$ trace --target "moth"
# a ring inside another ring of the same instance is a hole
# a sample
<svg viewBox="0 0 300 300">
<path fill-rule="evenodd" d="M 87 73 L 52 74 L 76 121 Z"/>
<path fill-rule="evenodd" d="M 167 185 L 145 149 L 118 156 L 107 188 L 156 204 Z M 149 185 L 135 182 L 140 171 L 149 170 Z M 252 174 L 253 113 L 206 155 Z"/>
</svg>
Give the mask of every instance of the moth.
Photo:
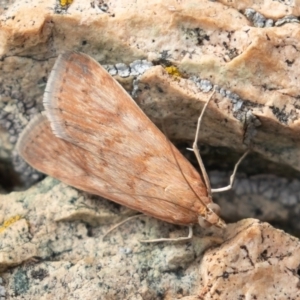
<svg viewBox="0 0 300 300">
<path fill-rule="evenodd" d="M 17 151 L 32 167 L 69 185 L 92 194 L 98 195 L 153 217 L 170 223 L 189 226 L 199 223 L 202 227 L 213 226 L 221 228 L 226 226 L 224 221 L 220 218 L 218 205 L 212 202 L 210 187 L 190 163 L 140 109 L 136 103 L 120 85 L 92 58 L 79 52 L 68 52 L 59 56 L 49 77 L 45 91 L 43 101 L 45 112 L 32 119 L 22 133 L 17 144 Z"/>
</svg>

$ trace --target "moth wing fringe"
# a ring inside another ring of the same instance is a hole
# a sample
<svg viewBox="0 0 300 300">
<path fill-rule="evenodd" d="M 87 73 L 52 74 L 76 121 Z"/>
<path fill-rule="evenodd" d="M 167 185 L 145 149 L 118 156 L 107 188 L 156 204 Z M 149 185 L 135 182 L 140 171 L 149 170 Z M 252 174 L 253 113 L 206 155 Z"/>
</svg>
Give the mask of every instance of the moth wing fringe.
<svg viewBox="0 0 300 300">
<path fill-rule="evenodd" d="M 57 108 L 56 95 L 58 94 L 57 91 L 61 83 L 59 74 L 65 70 L 66 61 L 73 52 L 65 52 L 67 53 L 60 54 L 57 59 L 53 67 L 48 79 L 43 98 L 43 104 L 46 111 L 47 118 L 50 122 L 51 128 L 53 132 L 57 137 L 70 141 L 70 139 L 65 132 L 63 124 L 61 119 L 57 117 L 55 111 Z"/>
<path fill-rule="evenodd" d="M 34 129 L 35 128 L 45 121 L 45 117 L 46 118 L 44 114 L 38 113 L 40 114 L 38 114 L 32 118 L 26 126 L 21 133 L 19 137 L 15 148 L 19 155 L 23 156 L 22 154 L 24 151 L 24 147 L 27 143 L 28 145 L 28 139 Z"/>
</svg>

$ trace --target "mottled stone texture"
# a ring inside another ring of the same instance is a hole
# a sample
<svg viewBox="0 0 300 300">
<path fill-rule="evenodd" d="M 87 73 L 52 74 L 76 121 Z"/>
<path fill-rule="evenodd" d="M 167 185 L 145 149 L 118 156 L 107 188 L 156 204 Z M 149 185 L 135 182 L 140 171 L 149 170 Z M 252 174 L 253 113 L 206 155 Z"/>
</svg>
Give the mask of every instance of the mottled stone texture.
<svg viewBox="0 0 300 300">
<path fill-rule="evenodd" d="M 102 241 L 103 234 L 113 225 L 133 212 L 102 199 L 88 196 L 53 179 L 48 178 L 26 192 L 0 196 L 0 206 L 2 226 L 0 230 L 0 267 L 3 280 L 1 291 L 5 292 L 6 299 L 193 299 L 290 299 L 296 299 L 300 296 L 298 271 L 299 273 L 300 241 L 285 233 L 255 219 L 246 219 L 230 226 L 225 230 L 204 230 L 195 225 L 195 237 L 189 242 L 169 242 L 157 244 L 141 244 L 139 240 L 160 237 L 173 237 L 186 235 L 187 229 L 169 224 L 144 216 L 130 221 L 114 230 Z M 48 298 L 42 298 L 46 293 Z"/>
<path fill-rule="evenodd" d="M 29 185 L 41 177 L 12 151 L 20 133 L 31 118 L 42 109 L 41 101 L 48 75 L 58 54 L 66 50 L 82 51 L 94 57 L 124 86 L 150 118 L 159 126 L 164 125 L 167 135 L 174 141 L 183 141 L 190 144 L 194 137 L 195 123 L 204 103 L 214 87 L 216 93 L 206 112 L 199 141 L 213 147 L 224 147 L 240 154 L 249 147 L 263 158 L 281 165 L 282 178 L 274 175 L 239 176 L 234 191 L 213 196 L 222 208 L 222 214 L 227 221 L 235 221 L 248 217 L 254 217 L 282 227 L 299 236 L 299 190 L 300 150 L 299 127 L 300 29 L 299 22 L 300 0 L 272 1 L 225 1 L 185 0 L 120 1 L 76 0 L 65 7 L 55 0 L 0 0 L 0 193 L 10 190 L 11 181 L 16 181 L 11 167 L 12 161 L 24 184 Z M 299 241 L 267 224 L 250 219 L 231 225 L 223 232 L 196 229 L 196 235 L 189 243 L 139 244 L 139 239 L 186 235 L 186 229 L 147 218 L 135 219 L 115 230 L 102 242 L 102 237 L 109 228 L 134 212 L 106 201 L 91 197 L 48 178 L 37 186 L 25 192 L 0 195 L 0 267 L 3 279 L 0 283 L 0 299 L 261 299 L 299 299 Z M 229 179 L 218 172 L 210 172 L 213 187 L 226 185 Z M 260 159 L 255 165 L 245 163 L 249 174 L 265 173 Z M 210 164 L 219 170 L 227 158 L 222 157 Z"/>
<path fill-rule="evenodd" d="M 299 240 L 291 237 L 282 231 L 276 230 L 267 224 L 248 219 L 230 228 L 230 234 L 225 237 L 226 242 L 223 243 L 221 247 L 207 251 L 204 255 L 200 269 L 202 280 L 204 286 L 200 294 L 203 299 L 296 299 L 300 296 L 299 285 L 299 259 L 300 253 Z"/>
<path fill-rule="evenodd" d="M 134 82 L 135 98 L 147 114 L 159 124 L 164 121 L 170 137 L 177 140 L 189 140 L 194 136 L 195 121 L 211 87 L 217 86 L 217 93 L 214 101 L 210 106 L 204 122 L 201 140 L 213 146 L 225 146 L 240 152 L 250 145 L 254 151 L 273 161 L 287 164 L 300 171 L 299 148 L 299 109 L 298 100 L 299 56 L 298 52 L 300 37 L 298 20 L 299 8 L 296 1 L 265 1 L 260 4 L 256 1 L 167 1 L 135 2 L 75 1 L 70 6 L 61 7 L 57 1 L 48 1 L 17 2 L 2 13 L 0 32 L 0 70 L 4 75 L 0 80 L 1 102 L 1 125 L 9 131 L 11 143 L 15 143 L 20 132 L 32 114 L 41 109 L 39 105 L 47 77 L 56 56 L 64 50 L 78 50 L 90 54 L 103 64 L 112 65 L 123 63 L 128 65 L 138 59 L 144 59 L 161 66 L 152 68 Z M 134 77 L 122 67 L 121 76 L 129 76 L 126 86 L 132 93 L 132 81 Z M 180 73 L 166 71 L 169 65 L 176 65 Z M 261 19 L 263 28 L 254 26 L 253 20 Z M 262 19 L 256 17 L 256 13 L 260 14 Z"/>
</svg>

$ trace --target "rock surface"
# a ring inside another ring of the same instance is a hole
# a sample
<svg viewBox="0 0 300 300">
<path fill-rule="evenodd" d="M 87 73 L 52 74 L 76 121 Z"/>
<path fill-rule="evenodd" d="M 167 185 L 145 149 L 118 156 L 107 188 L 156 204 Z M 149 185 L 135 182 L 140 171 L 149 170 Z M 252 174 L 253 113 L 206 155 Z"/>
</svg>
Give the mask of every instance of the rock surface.
<svg viewBox="0 0 300 300">
<path fill-rule="evenodd" d="M 48 178 L 25 192 L 18 192 L 0 196 L 1 223 L 0 232 L 0 264 L 2 280 L 2 291 L 6 299 L 171 299 L 274 299 L 295 299 L 300 296 L 299 281 L 299 268 L 300 246 L 299 240 L 285 233 L 255 219 L 246 219 L 230 226 L 224 231 L 205 230 L 195 227 L 195 235 L 190 242 L 172 242 L 149 244 L 142 244 L 138 240 L 151 238 L 185 236 L 187 229 L 172 225 L 147 217 L 140 217 L 132 220 L 114 230 L 102 241 L 103 235 L 110 227 L 133 212 L 107 201 L 81 193 L 51 178 Z"/>
<path fill-rule="evenodd" d="M 111 202 L 87 195 L 48 178 L 28 191 L 1 195 L 8 188 L 7 179 L 13 173 L 7 169 L 13 155 L 15 168 L 28 186 L 40 177 L 12 151 L 22 129 L 35 114 L 43 109 L 41 101 L 48 75 L 58 54 L 66 50 L 82 51 L 94 57 L 124 86 L 150 118 L 159 126 L 164 125 L 167 135 L 174 141 L 192 141 L 195 133 L 195 123 L 204 104 L 214 87 L 217 91 L 207 110 L 201 131 L 201 142 L 217 147 L 226 147 L 240 153 L 249 148 L 269 160 L 300 171 L 299 112 L 299 89 L 300 7 L 300 0 L 274 1 L 203 1 L 88 1 L 82 0 L 66 1 L 60 0 L 22 1 L 0 0 L 0 143 L 0 197 L 0 268 L 2 276 L 0 280 L 0 299 L 250 299 L 299 299 L 299 240 L 266 224 L 253 219 L 247 219 L 231 225 L 224 231 L 201 230 L 195 227 L 195 236 L 190 242 L 153 244 L 140 244 L 139 239 L 185 236 L 186 229 L 145 217 L 132 220 L 112 232 L 102 241 L 103 234 L 113 225 L 135 213 Z M 237 179 L 235 190 L 214 196 L 222 209 L 222 214 L 227 221 L 237 221 L 242 218 L 253 217 L 278 225 L 299 236 L 299 181 L 297 176 L 286 178 L 267 175 L 253 177 L 241 176 Z M 226 185 L 228 176 L 221 176 L 219 172 L 210 172 L 213 187 Z M 287 167 L 282 167 L 283 176 L 287 174 Z"/>
<path fill-rule="evenodd" d="M 299 110 L 298 103 L 299 53 L 299 6 L 296 1 L 266 1 L 262 4 L 252 1 L 160 1 L 142 2 L 128 1 L 123 6 L 117 1 L 78 1 L 63 7 L 56 1 L 41 0 L 37 6 L 35 1 L 17 1 L 3 12 L 0 21 L 0 52 L 1 58 L 0 69 L 5 75 L 0 80 L 1 100 L 1 125 L 9 131 L 11 143 L 15 143 L 19 134 L 27 122 L 37 111 L 43 109 L 39 105 L 47 77 L 57 55 L 65 50 L 78 50 L 89 54 L 105 65 L 111 65 L 112 73 L 127 77 L 128 88 L 133 85 L 136 99 L 145 112 L 158 124 L 165 122 L 170 138 L 177 140 L 190 140 L 194 135 L 196 119 L 212 87 L 217 85 L 217 94 L 207 113 L 203 127 L 202 141 L 215 146 L 225 146 L 240 152 L 251 146 L 254 151 L 273 161 L 284 163 L 300 171 L 299 148 Z M 138 80 L 132 81 L 138 74 L 125 68 L 140 58 L 159 65 L 150 69 Z"/>
</svg>

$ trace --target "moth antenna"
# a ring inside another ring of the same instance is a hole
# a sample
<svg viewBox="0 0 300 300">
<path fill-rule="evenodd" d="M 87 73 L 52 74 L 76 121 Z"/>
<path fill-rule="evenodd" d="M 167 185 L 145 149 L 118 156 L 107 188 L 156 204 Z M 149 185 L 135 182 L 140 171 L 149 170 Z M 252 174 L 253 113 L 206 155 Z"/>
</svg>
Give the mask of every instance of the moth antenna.
<svg viewBox="0 0 300 300">
<path fill-rule="evenodd" d="M 193 146 L 193 150 L 199 163 L 202 174 L 207 188 L 207 192 L 210 199 L 212 199 L 212 193 L 217 193 L 227 191 L 231 189 L 232 188 L 235 177 L 238 167 L 240 164 L 250 151 L 251 150 L 247 150 L 238 161 L 235 165 L 233 171 L 233 172 L 230 177 L 229 185 L 222 188 L 212 189 L 210 183 L 210 181 L 201 157 L 197 142 L 199 138 L 199 135 L 201 122 L 203 118 L 204 113 L 209 103 L 216 91 L 215 89 L 214 89 L 205 104 L 198 119 L 196 133 L 194 142 Z"/>
<path fill-rule="evenodd" d="M 198 119 L 196 132 L 195 139 L 193 145 L 193 150 L 199 163 L 202 174 L 206 185 L 209 198 L 212 199 L 212 193 L 214 193 L 226 191 L 231 189 L 233 185 L 236 174 L 238 167 L 240 164 L 250 151 L 251 150 L 247 150 L 238 161 L 235 165 L 234 168 L 232 175 L 230 177 L 230 182 L 228 186 L 222 188 L 212 189 L 210 183 L 210 181 L 201 157 L 197 142 L 199 137 L 200 130 L 200 126 L 203 118 L 204 113 L 209 103 L 216 91 L 215 89 L 214 89 L 204 106 Z"/>
<path fill-rule="evenodd" d="M 203 178 L 207 189 L 208 196 L 212 201 L 212 195 L 210 181 L 208 176 L 204 165 L 201 157 L 197 142 L 199 137 L 201 123 L 203 118 L 204 113 L 210 101 L 215 93 L 215 88 L 213 91 L 206 102 L 202 110 L 197 122 L 197 126 L 196 130 L 195 139 L 193 145 L 193 150 L 197 159 L 198 163 L 200 167 Z"/>
</svg>

